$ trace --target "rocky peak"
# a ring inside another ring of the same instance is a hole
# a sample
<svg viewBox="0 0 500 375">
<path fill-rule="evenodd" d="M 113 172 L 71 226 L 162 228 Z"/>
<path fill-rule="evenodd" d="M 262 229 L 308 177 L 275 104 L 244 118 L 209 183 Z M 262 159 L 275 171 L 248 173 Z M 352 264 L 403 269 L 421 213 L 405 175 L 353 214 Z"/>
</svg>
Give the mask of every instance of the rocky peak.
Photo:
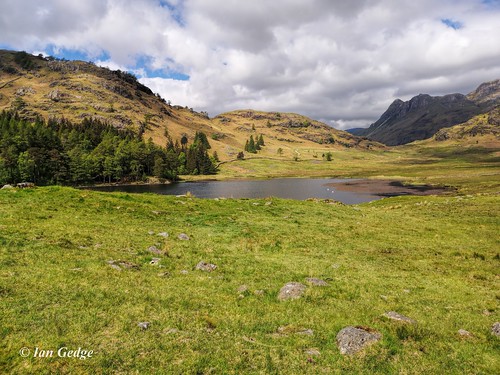
<svg viewBox="0 0 500 375">
<path fill-rule="evenodd" d="M 500 79 L 499 79 L 483 83 L 475 90 L 467 95 L 468 99 L 473 101 L 477 104 L 497 104 L 500 99 Z"/>
</svg>

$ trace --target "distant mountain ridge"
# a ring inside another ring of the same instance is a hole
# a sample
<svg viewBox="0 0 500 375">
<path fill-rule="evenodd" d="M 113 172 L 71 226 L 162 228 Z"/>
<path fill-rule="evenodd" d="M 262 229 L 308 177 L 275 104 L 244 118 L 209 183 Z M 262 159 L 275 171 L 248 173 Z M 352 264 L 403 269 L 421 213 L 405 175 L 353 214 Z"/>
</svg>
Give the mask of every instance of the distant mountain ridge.
<svg viewBox="0 0 500 375">
<path fill-rule="evenodd" d="M 480 114 L 488 112 L 500 104 L 500 79 L 489 82 L 483 83 L 475 90 L 467 95 L 457 93 L 441 96 L 432 96 L 425 94 L 420 94 L 407 101 L 396 99 L 375 123 L 366 129 L 352 129 L 348 131 L 353 134 L 366 137 L 390 146 L 400 145 L 419 140 L 430 138 L 441 129 L 463 123 Z"/>
</svg>

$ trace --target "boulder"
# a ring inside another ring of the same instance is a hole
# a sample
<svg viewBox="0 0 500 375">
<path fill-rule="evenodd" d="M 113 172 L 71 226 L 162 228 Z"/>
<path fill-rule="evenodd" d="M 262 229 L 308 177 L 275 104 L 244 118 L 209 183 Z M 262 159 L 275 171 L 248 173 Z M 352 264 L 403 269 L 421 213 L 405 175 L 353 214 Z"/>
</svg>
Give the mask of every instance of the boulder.
<svg viewBox="0 0 500 375">
<path fill-rule="evenodd" d="M 361 351 L 366 347 L 380 340 L 382 336 L 381 334 L 365 327 L 358 327 L 348 326 L 339 331 L 336 338 L 337 345 L 342 355 L 351 355 Z"/>
<path fill-rule="evenodd" d="M 14 186 L 10 185 L 11 184 L 7 184 L 5 185 L 1 188 L 2 190 L 5 189 L 14 189 Z"/>
<path fill-rule="evenodd" d="M 162 251 L 155 246 L 150 246 L 148 249 L 148 251 L 157 255 L 163 254 L 162 253 Z"/>
<path fill-rule="evenodd" d="M 306 286 L 300 283 L 296 282 L 290 282 L 286 284 L 285 284 L 280 290 L 278 294 L 278 300 L 283 301 L 288 300 L 292 300 L 300 298 L 306 290 Z"/>
<path fill-rule="evenodd" d="M 138 327 L 142 329 L 143 330 L 144 330 L 148 329 L 151 323 L 149 322 L 139 322 L 138 325 Z"/>
</svg>

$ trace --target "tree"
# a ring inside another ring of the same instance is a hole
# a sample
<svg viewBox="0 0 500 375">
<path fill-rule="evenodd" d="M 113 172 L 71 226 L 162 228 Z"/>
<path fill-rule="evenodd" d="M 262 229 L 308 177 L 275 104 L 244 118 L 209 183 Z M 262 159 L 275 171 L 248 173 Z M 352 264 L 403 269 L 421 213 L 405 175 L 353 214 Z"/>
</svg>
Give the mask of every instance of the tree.
<svg viewBox="0 0 500 375">
<path fill-rule="evenodd" d="M 250 135 L 250 137 L 248 143 L 248 149 L 247 151 L 252 153 L 256 153 L 257 152 L 253 135 Z"/>
<path fill-rule="evenodd" d="M 283 154 L 283 150 L 281 147 L 277 149 L 278 156 L 279 154 L 281 156 Z"/>
<path fill-rule="evenodd" d="M 257 141 L 257 145 L 261 146 L 265 146 L 264 139 L 263 140 L 263 136 L 261 133 L 260 136 L 259 136 Z"/>
</svg>

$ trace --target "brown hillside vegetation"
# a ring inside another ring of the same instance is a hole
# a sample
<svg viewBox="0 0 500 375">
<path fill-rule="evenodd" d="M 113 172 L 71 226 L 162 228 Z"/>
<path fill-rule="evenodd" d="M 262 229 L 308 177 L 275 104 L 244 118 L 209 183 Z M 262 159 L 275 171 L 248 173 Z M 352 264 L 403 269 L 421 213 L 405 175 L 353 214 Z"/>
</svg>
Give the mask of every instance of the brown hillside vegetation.
<svg viewBox="0 0 500 375">
<path fill-rule="evenodd" d="M 186 135 L 191 141 L 198 130 L 207 134 L 213 150 L 217 152 L 221 160 L 235 159 L 251 135 L 258 136 L 263 135 L 266 145 L 256 156 L 290 158 L 296 155 L 311 155 L 331 150 L 349 148 L 367 149 L 384 147 L 379 144 L 332 128 L 322 123 L 297 114 L 281 113 L 270 113 L 246 110 L 226 113 L 210 119 L 206 113 L 199 113 L 189 108 L 171 104 L 142 84 L 131 74 L 99 67 L 90 62 L 59 60 L 17 52 L 0 50 L 0 110 L 16 109 L 23 117 L 33 119 L 40 115 L 46 119 L 63 117 L 77 123 L 86 118 L 93 118 L 108 122 L 118 128 L 127 128 L 143 134 L 145 139 L 151 137 L 156 144 L 165 145 L 168 135 L 175 141 Z"/>
</svg>

